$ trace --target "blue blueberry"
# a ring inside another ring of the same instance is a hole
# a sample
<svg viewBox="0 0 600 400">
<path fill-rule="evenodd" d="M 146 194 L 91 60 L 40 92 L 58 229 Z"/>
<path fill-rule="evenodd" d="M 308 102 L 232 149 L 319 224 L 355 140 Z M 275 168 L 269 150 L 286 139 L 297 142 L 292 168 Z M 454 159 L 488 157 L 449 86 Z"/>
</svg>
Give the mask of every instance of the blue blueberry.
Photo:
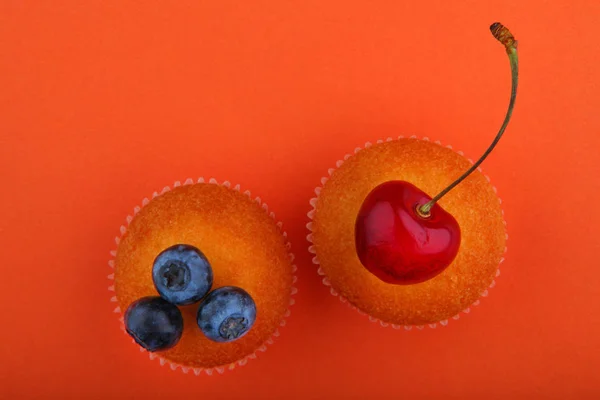
<svg viewBox="0 0 600 400">
<path fill-rule="evenodd" d="M 144 297 L 132 303 L 125 312 L 124 320 L 127 333 L 132 336 L 139 345 L 151 352 L 165 350 L 176 345 L 181 337 L 183 330 L 183 318 L 179 309 L 174 305 L 165 300 L 157 296 L 155 297 Z"/>
<path fill-rule="evenodd" d="M 187 305 L 195 303 L 202 299 L 211 289 L 213 281 L 213 273 L 209 262 L 203 253 L 195 247 L 189 245 L 179 244 L 168 248 L 159 254 L 154 261 L 152 273 L 153 281 L 156 289 L 162 298 L 176 305 Z"/>
<path fill-rule="evenodd" d="M 241 337 L 247 333 L 255 322 L 257 312 L 255 302 L 247 292 L 240 288 L 231 286 L 227 286 L 215 290 L 208 295 L 200 305 L 197 314 L 197 321 L 198 325 L 204 334 L 210 339 L 217 342 L 227 342 L 235 340 Z"/>
</svg>

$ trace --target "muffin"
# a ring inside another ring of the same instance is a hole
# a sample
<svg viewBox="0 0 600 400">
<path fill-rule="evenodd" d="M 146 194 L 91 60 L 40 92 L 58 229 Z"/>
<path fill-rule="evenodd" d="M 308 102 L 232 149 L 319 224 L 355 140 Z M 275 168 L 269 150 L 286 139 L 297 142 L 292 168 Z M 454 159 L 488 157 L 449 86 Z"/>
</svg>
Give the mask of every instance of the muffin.
<svg viewBox="0 0 600 400">
<path fill-rule="evenodd" d="M 373 145 L 369 143 L 336 163 L 337 168 L 329 169 L 329 177 L 322 179 L 322 186 L 315 189 L 317 197 L 310 200 L 312 210 L 307 214 L 311 220 L 307 226 L 311 232 L 307 237 L 310 243 L 309 251 L 315 255 L 313 262 L 319 265 L 319 274 L 324 275 L 323 283 L 330 287 L 333 294 L 384 326 L 409 329 L 416 327 L 446 325 L 451 318 L 458 319 L 461 312 L 469 312 L 471 306 L 479 303 L 480 297 L 487 296 L 488 288 L 495 285 L 494 278 L 499 275 L 499 265 L 504 259 L 507 237 L 501 202 L 488 178 L 478 169 L 439 201 L 439 205 L 455 218 L 460 228 L 461 242 L 455 257 L 441 273 L 417 283 L 409 284 L 391 284 L 381 279 L 364 266 L 357 253 L 355 233 L 357 217 L 366 198 L 375 188 L 386 182 L 405 181 L 430 194 L 438 192 L 472 166 L 473 162 L 463 155 L 426 138 L 419 140 L 414 136 L 410 138 L 386 139 Z"/>
<path fill-rule="evenodd" d="M 279 333 L 278 328 L 284 324 L 296 290 L 293 286 L 295 268 L 286 235 L 260 198 L 252 199 L 248 191 L 241 193 L 239 185 L 232 188 L 228 181 L 220 185 L 213 179 L 206 183 L 202 178 L 195 182 L 189 179 L 182 185 L 177 181 L 173 188 L 165 187 L 160 194 L 154 193 L 152 200 L 144 199 L 141 207 L 135 207 L 133 217 L 127 216 L 127 227 L 121 226 L 121 236 L 116 238 L 117 250 L 110 253 L 114 258 L 108 263 L 115 271 L 108 277 L 115 282 L 109 289 L 115 292 L 111 300 L 118 304 L 114 311 L 125 316 L 120 319 L 123 329 L 128 332 L 140 346 L 140 351 L 149 351 L 150 359 L 158 359 L 162 365 L 169 363 L 172 369 L 192 370 L 197 374 L 219 372 L 242 365 L 256 356 L 256 351 L 265 351 Z M 166 318 L 177 325 L 179 332 L 167 332 L 172 343 L 157 350 L 131 327 L 137 314 L 131 311 L 140 302 L 151 303 L 154 298 L 156 321 L 147 320 L 143 323 L 155 326 Z M 188 281 L 193 283 L 194 271 L 205 269 L 196 297 L 188 301 L 170 297 L 157 274 L 157 266 L 162 268 L 164 283 L 172 286 L 185 281 L 187 291 L 190 287 Z M 229 319 L 229 329 L 224 323 L 211 327 L 206 318 L 220 318 L 225 303 L 217 301 L 221 294 L 223 298 L 248 300 L 252 305 L 251 313 L 247 303 L 229 303 L 240 309 L 240 314 Z M 172 268 L 175 264 L 164 263 L 165 254 L 184 260 L 186 275 L 174 274 Z M 245 322 L 243 331 L 235 331 L 231 337 L 231 322 Z M 171 269 L 168 276 L 164 269 L 165 265 Z M 195 268 L 189 276 L 188 265 Z M 230 337 L 222 333 L 228 328 Z"/>
</svg>

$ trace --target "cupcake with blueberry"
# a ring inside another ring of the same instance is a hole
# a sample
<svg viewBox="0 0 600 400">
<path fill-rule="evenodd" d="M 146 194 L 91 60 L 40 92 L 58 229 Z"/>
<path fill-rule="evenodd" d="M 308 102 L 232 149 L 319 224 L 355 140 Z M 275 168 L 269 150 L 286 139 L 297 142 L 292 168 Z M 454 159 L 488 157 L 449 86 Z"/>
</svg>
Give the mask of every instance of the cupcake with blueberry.
<svg viewBox="0 0 600 400">
<path fill-rule="evenodd" d="M 271 343 L 288 315 L 292 300 L 295 267 L 285 234 L 260 198 L 252 199 L 249 192 L 241 193 L 239 186 L 232 187 L 227 181 L 221 185 L 213 180 L 207 183 L 201 179 L 196 183 L 190 180 L 154 194 L 153 200 L 144 199 L 143 206 L 134 208 L 134 217 L 127 217 L 127 226 L 121 227 L 121 236 L 117 238 L 118 246 L 109 265 L 115 269 L 109 278 L 114 280 L 112 301 L 118 303 L 115 311 L 122 314 L 123 329 L 142 350 L 149 352 L 151 359 L 158 359 L 162 364 L 169 363 L 173 369 L 210 374 L 244 364 Z"/>
<path fill-rule="evenodd" d="M 370 144 L 339 161 L 316 190 L 317 197 L 311 200 L 309 246 L 325 284 L 331 287 L 331 293 L 383 325 L 404 328 L 444 325 L 478 303 L 481 296 L 487 296 L 489 286 L 493 286 L 506 250 L 507 237 L 501 202 L 488 178 L 481 171 L 479 166 L 497 144 L 508 124 L 515 101 L 518 77 L 518 63 L 515 39 L 505 27 L 495 22 L 491 27 L 492 35 L 503 44 L 509 57 L 513 79 L 510 102 L 504 122 L 492 144 L 475 163 L 461 154 L 428 139 L 419 140 L 415 137 L 383 140 Z"/>
</svg>

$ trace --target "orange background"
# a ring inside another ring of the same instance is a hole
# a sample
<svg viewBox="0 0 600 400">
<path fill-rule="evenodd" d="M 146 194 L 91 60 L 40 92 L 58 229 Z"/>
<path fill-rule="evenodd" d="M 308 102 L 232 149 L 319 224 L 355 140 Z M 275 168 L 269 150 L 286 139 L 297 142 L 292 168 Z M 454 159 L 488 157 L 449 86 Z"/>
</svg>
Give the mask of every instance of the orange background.
<svg viewBox="0 0 600 400">
<path fill-rule="evenodd" d="M 597 40 L 600 2 L 596 1 L 378 1 L 31 1 L 0 1 L 0 242 L 3 251 L 0 284 L 0 398 L 206 398 L 487 398 L 591 398 L 600 396 L 600 317 L 598 212 L 600 128 L 600 47 Z M 431 137 L 476 158 L 488 146 L 503 118 L 509 95 L 509 65 L 502 46 L 491 37 L 487 26 L 497 20 L 507 25 L 520 41 L 521 85 L 514 118 L 499 147 L 483 166 L 503 197 L 509 232 L 507 260 L 495 287 L 474 311 L 444 328 L 405 332 L 381 328 L 337 301 L 322 284 L 305 248 L 308 201 L 320 179 L 337 159 L 365 142 L 402 134 Z M 264 199 L 284 222 L 299 262 L 299 293 L 291 317 L 276 344 L 245 367 L 215 377 L 184 375 L 147 360 L 119 329 L 109 298 L 106 262 L 123 219 L 143 197 L 175 181 L 200 175 L 239 183 Z"/>
</svg>

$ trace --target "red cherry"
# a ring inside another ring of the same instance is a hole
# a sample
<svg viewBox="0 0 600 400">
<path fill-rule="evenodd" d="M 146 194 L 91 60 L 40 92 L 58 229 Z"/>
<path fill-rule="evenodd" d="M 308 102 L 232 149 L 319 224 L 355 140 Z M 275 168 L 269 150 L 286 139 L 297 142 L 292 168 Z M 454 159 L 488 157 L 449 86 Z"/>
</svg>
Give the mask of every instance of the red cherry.
<svg viewBox="0 0 600 400">
<path fill-rule="evenodd" d="M 424 216 L 416 210 L 431 200 L 429 196 L 415 186 L 405 181 L 389 181 L 378 186 L 369 193 L 362 205 L 357 218 L 355 228 L 355 239 L 357 254 L 362 264 L 371 272 L 385 282 L 393 284 L 413 284 L 423 282 L 436 276 L 449 266 L 457 254 L 460 244 L 460 229 L 456 219 L 437 204 L 432 205 L 428 216 Z"/>
<path fill-rule="evenodd" d="M 437 204 L 440 199 L 478 168 L 495 147 L 502 136 L 511 117 L 515 102 L 518 83 L 518 65 L 517 42 L 508 29 L 498 22 L 489 26 L 493 36 L 504 45 L 510 61 L 512 81 L 510 102 L 504 121 L 493 142 L 479 159 L 463 174 L 433 198 L 406 181 L 392 181 L 381 184 L 370 192 L 361 207 L 355 224 L 355 243 L 358 256 L 362 264 L 375 275 L 385 282 L 395 284 L 412 284 L 422 282 L 435 277 L 451 264 L 457 253 L 460 245 L 460 229 L 456 220 Z"/>
</svg>

